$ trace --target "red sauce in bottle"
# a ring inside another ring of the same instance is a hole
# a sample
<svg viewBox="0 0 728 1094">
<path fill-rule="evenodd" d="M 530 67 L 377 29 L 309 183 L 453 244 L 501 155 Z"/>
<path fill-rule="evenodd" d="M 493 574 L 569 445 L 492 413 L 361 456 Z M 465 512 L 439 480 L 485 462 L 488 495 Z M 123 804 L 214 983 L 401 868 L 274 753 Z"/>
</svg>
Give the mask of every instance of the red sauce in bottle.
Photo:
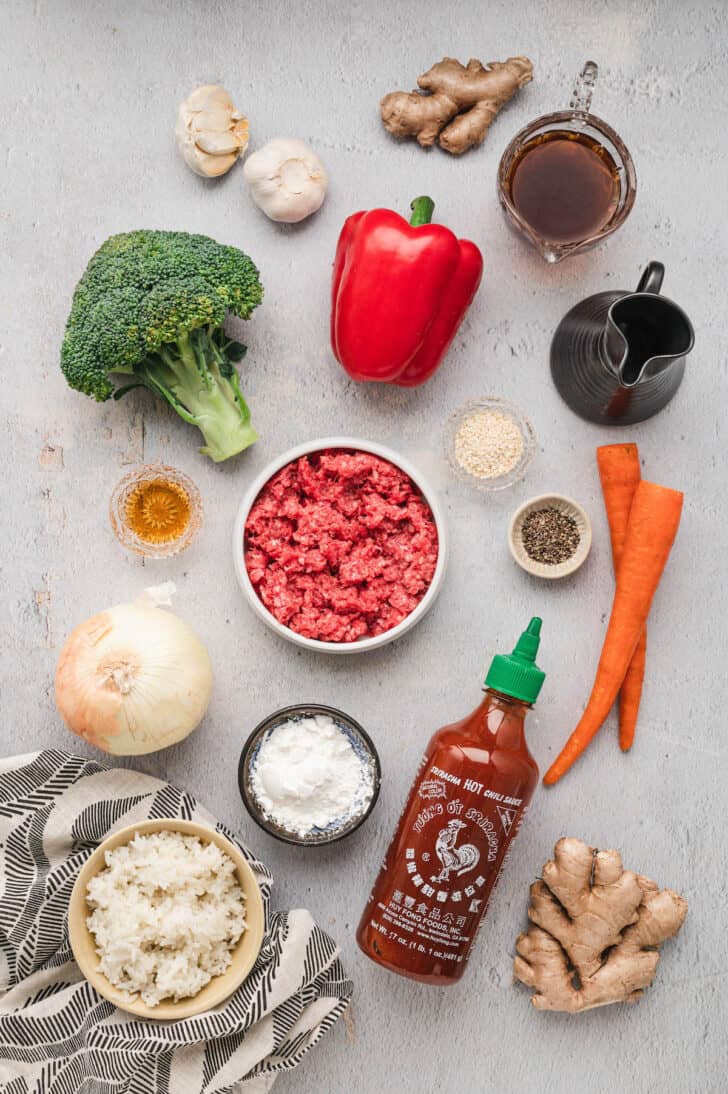
<svg viewBox="0 0 728 1094">
<path fill-rule="evenodd" d="M 461 978 L 478 928 L 537 784 L 539 771 L 525 741 L 524 720 L 542 685 L 545 675 L 534 665 L 542 620 L 534 618 L 510 657 L 495 657 L 486 681 L 485 697 L 476 710 L 463 720 L 439 730 L 430 741 L 356 934 L 359 947 L 375 962 L 397 973 L 431 984 L 449 984 Z"/>
</svg>

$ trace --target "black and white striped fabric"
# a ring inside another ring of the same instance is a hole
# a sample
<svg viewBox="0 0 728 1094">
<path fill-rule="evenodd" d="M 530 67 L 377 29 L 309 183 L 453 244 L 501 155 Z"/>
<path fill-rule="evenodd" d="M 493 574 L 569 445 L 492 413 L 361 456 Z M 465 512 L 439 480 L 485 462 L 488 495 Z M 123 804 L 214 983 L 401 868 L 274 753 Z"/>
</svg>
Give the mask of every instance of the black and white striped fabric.
<svg viewBox="0 0 728 1094">
<path fill-rule="evenodd" d="M 95 762 L 54 750 L 0 760 L 0 1090 L 7 1094 L 262 1094 L 269 1091 L 279 1070 L 293 1068 L 345 1010 L 353 988 L 340 965 L 336 943 L 315 925 L 308 911 L 269 912 L 271 874 L 243 845 L 181 789 L 132 771 L 105 768 Z M 114 829 L 153 817 L 178 817 L 210 824 L 241 847 L 256 874 L 264 898 L 267 930 L 261 953 L 249 977 L 231 999 L 214 1010 L 177 1022 L 140 1021 L 101 998 L 81 975 L 69 947 L 66 910 L 77 872 L 97 844 Z"/>
</svg>

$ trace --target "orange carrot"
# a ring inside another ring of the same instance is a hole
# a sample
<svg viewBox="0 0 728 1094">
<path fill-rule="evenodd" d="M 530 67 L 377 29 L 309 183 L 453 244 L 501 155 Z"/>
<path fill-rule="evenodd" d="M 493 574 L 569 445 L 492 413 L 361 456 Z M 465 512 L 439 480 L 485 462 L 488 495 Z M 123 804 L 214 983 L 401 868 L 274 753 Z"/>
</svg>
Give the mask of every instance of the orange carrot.
<svg viewBox="0 0 728 1094">
<path fill-rule="evenodd" d="M 644 627 L 629 665 L 619 696 L 619 740 L 620 748 L 625 752 L 629 751 L 633 744 L 640 705 L 646 664 L 647 631 Z"/>
<path fill-rule="evenodd" d="M 622 554 L 630 510 L 635 490 L 641 478 L 641 473 L 638 449 L 633 443 L 600 446 L 597 450 L 597 460 L 610 532 L 614 569 L 616 574 Z M 619 716 L 619 743 L 623 751 L 627 751 L 632 747 L 640 704 L 646 659 L 646 628 L 640 637 L 620 691 Z"/>
<path fill-rule="evenodd" d="M 612 610 L 593 688 L 585 711 L 562 751 L 546 773 L 543 781 L 548 785 L 554 784 L 566 773 L 592 740 L 607 717 L 621 686 L 648 616 L 653 597 L 666 564 L 678 529 L 683 501 L 683 493 L 642 480 L 636 488 L 630 513 L 617 580 Z"/>
</svg>

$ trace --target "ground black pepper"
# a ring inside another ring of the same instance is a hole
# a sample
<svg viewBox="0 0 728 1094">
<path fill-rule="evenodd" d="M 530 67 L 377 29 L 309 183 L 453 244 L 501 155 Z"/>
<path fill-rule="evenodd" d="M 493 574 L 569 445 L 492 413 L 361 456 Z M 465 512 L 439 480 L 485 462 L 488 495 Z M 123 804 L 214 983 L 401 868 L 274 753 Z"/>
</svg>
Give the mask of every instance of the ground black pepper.
<svg viewBox="0 0 728 1094">
<path fill-rule="evenodd" d="M 521 533 L 524 549 L 532 560 L 549 565 L 555 565 L 567 561 L 575 552 L 579 544 L 580 536 L 576 522 L 572 517 L 552 507 L 546 507 L 529 513 L 524 520 Z"/>
</svg>

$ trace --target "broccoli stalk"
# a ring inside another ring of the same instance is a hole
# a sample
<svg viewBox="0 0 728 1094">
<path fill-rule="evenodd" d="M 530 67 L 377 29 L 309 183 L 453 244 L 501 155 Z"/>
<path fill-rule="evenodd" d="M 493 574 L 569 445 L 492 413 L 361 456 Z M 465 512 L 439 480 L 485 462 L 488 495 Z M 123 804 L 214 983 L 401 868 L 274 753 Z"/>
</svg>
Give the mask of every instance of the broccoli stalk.
<svg viewBox="0 0 728 1094">
<path fill-rule="evenodd" d="M 234 363 L 242 359 L 247 347 L 226 337 L 222 325 L 228 312 L 247 319 L 263 297 L 256 267 L 244 253 L 202 236 L 144 230 L 110 237 L 91 260 L 75 292 L 61 354 L 61 367 L 70 385 L 100 401 L 120 398 L 135 387 L 144 387 L 166 401 L 183 420 L 199 428 L 206 442 L 200 451 L 218 463 L 238 453 L 257 440 Z M 134 379 L 116 390 L 108 374 L 118 373 Z"/>
<path fill-rule="evenodd" d="M 132 370 L 137 381 L 116 391 L 113 396 L 118 399 L 130 389 L 142 386 L 164 399 L 183 420 L 198 427 L 207 443 L 199 451 L 217 462 L 221 462 L 242 451 L 258 439 L 258 435 L 251 423 L 250 411 L 241 391 L 239 377 L 232 361 L 241 360 L 247 348 L 239 343 L 226 340 L 220 329 L 199 328 L 180 335 L 175 342 L 163 344 L 156 353 L 149 355 Z"/>
</svg>

